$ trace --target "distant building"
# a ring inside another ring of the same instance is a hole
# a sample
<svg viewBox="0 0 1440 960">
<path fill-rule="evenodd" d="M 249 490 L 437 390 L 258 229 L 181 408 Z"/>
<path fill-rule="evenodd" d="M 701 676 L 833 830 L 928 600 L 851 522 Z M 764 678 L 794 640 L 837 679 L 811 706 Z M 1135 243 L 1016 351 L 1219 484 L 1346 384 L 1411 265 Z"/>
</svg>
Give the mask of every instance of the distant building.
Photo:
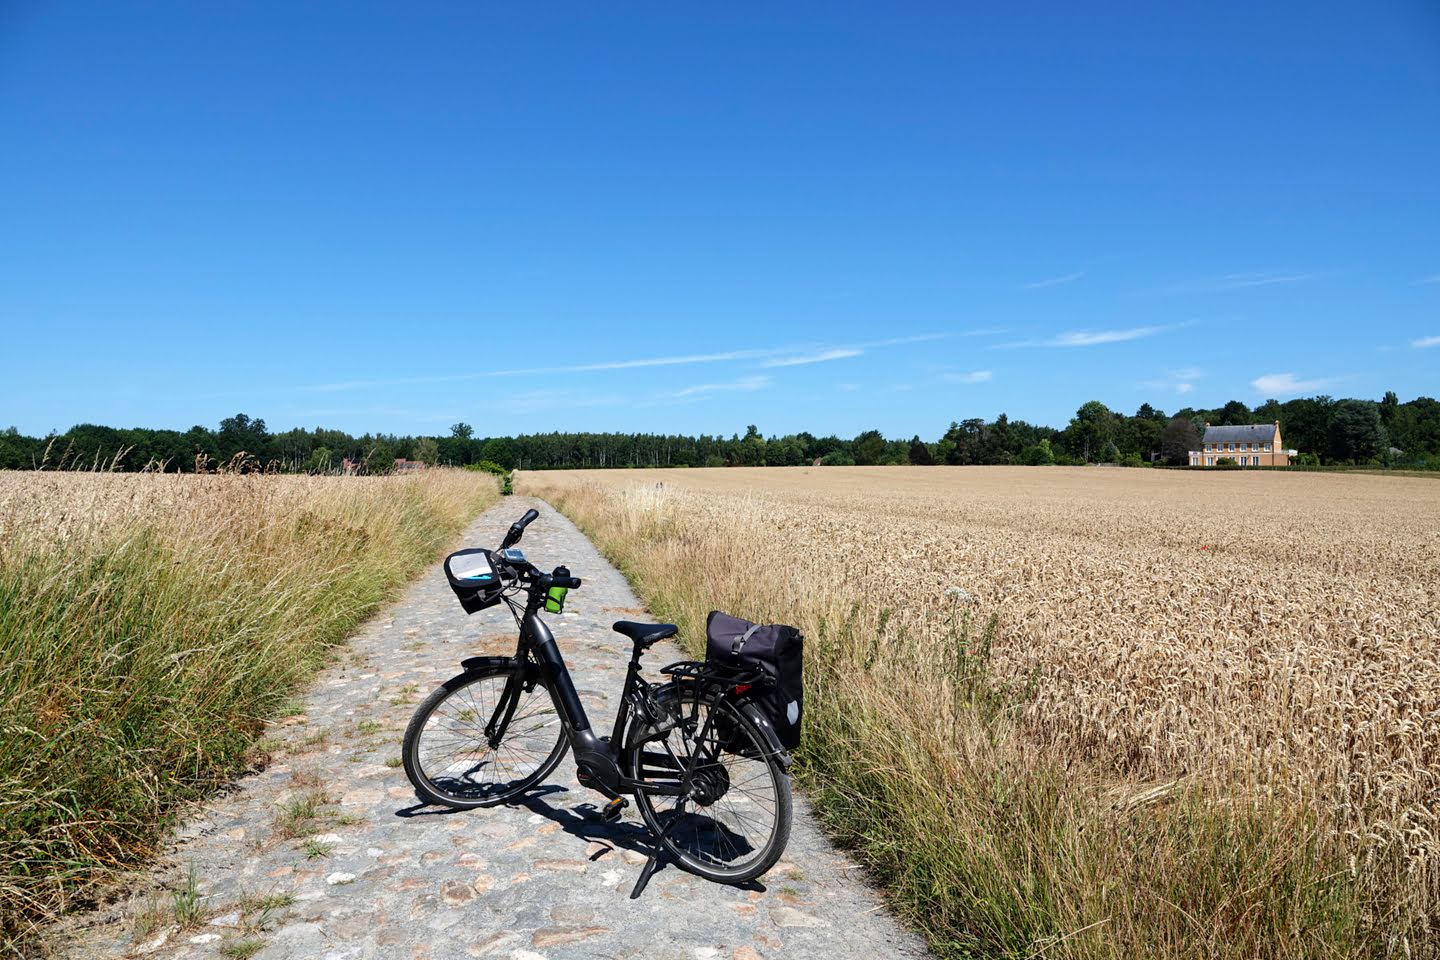
<svg viewBox="0 0 1440 960">
<path fill-rule="evenodd" d="M 1202 450 L 1189 452 L 1189 465 L 1213 467 L 1222 459 L 1228 459 L 1242 466 L 1289 466 L 1291 452 L 1283 448 L 1279 420 L 1271 424 L 1212 426 L 1206 422 L 1202 442 Z"/>
<path fill-rule="evenodd" d="M 427 465 L 424 461 L 414 460 L 410 460 L 403 458 L 395 458 L 393 470 L 397 473 L 418 471 L 425 469 Z"/>
</svg>

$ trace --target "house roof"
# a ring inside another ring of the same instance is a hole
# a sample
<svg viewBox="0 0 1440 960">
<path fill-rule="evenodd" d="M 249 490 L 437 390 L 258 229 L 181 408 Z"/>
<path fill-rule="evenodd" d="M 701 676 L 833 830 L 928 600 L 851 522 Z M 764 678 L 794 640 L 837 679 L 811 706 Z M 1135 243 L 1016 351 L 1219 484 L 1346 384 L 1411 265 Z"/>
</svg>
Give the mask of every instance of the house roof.
<svg viewBox="0 0 1440 960">
<path fill-rule="evenodd" d="M 1264 442 L 1273 440 L 1277 429 L 1276 424 L 1266 424 L 1237 425 L 1223 426 L 1207 426 L 1204 431 L 1203 441 L 1208 443 L 1215 442 Z"/>
</svg>

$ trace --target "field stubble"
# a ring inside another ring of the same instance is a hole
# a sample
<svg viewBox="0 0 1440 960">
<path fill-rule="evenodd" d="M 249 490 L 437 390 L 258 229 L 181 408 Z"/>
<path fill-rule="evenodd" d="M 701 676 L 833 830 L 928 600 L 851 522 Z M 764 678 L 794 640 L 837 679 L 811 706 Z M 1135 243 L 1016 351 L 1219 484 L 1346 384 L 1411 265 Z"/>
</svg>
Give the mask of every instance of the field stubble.
<svg viewBox="0 0 1440 960">
<path fill-rule="evenodd" d="M 29 938 L 36 924 L 63 908 L 92 884 L 134 864 L 150 852 L 177 803 L 203 795 L 238 769 L 257 732 L 324 661 L 328 651 L 439 552 L 497 493 L 492 478 L 462 471 L 429 471 L 417 477 L 369 478 L 277 476 L 0 473 L 0 902 L 0 954 Z"/>
<path fill-rule="evenodd" d="M 795 622 L 809 634 L 805 767 L 811 791 L 832 828 L 862 850 L 895 892 L 897 905 L 947 954 L 1076 956 L 1436 956 L 1440 915 L 1440 483 L 1378 477 L 1019 468 L 829 468 L 523 474 L 523 491 L 547 497 L 575 517 L 637 580 L 651 605 L 702 637 L 704 613 L 716 606 L 755 619 Z"/>
</svg>

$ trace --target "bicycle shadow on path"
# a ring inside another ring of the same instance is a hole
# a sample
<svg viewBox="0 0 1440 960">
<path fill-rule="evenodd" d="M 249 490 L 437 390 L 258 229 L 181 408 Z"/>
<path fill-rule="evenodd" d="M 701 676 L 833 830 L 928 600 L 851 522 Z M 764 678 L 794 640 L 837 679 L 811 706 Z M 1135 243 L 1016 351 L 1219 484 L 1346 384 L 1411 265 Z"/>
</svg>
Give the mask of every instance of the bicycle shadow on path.
<svg viewBox="0 0 1440 960">
<path fill-rule="evenodd" d="M 599 807 L 588 800 L 573 807 L 559 807 L 546 802 L 545 797 L 554 794 L 571 794 L 569 788 L 556 784 L 545 784 L 528 791 L 521 799 L 493 809 L 526 809 L 559 825 L 562 831 L 587 844 L 600 844 L 616 850 L 628 851 L 646 858 L 655 857 L 658 861 L 653 877 L 674 866 L 673 861 L 659 849 L 647 827 L 640 823 L 622 820 L 610 825 L 601 819 Z M 483 814 L 487 808 L 469 811 L 452 809 L 429 804 L 417 798 L 415 804 L 395 810 L 395 816 L 406 819 L 463 814 Z M 757 879 L 743 883 L 727 885 L 743 891 L 763 893 L 768 888 Z M 598 849 L 588 853 L 586 859 L 594 863 L 603 859 L 610 850 Z"/>
</svg>

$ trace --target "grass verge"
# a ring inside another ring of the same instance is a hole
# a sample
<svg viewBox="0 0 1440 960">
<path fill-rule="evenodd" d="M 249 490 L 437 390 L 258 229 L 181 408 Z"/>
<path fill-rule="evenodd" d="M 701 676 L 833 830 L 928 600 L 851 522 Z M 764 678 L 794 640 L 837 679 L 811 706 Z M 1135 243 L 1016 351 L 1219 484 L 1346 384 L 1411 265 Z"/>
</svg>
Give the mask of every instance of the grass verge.
<svg viewBox="0 0 1440 960">
<path fill-rule="evenodd" d="M 461 471 L 434 470 L 415 476 L 387 478 L 29 474 L 0 474 L 0 816 L 0 953 L 15 947 L 94 884 L 150 855 L 179 804 L 205 795 L 237 772 L 266 719 L 280 714 L 338 644 L 450 544 L 465 524 L 499 495 L 493 479 Z"/>
</svg>

